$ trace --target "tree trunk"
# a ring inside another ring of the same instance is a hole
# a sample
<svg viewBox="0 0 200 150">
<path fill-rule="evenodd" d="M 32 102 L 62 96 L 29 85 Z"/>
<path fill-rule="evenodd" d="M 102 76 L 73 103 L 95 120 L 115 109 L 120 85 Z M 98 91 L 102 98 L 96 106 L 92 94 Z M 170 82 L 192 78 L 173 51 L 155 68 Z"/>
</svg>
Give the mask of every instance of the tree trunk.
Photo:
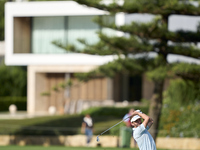
<svg viewBox="0 0 200 150">
<path fill-rule="evenodd" d="M 153 120 L 154 122 L 150 130 L 150 132 L 156 143 L 156 139 L 158 132 L 159 123 L 162 107 L 162 102 L 163 98 L 162 94 L 163 92 L 164 80 L 160 81 L 154 81 L 154 90 L 151 100 L 150 99 L 149 115 Z"/>
</svg>

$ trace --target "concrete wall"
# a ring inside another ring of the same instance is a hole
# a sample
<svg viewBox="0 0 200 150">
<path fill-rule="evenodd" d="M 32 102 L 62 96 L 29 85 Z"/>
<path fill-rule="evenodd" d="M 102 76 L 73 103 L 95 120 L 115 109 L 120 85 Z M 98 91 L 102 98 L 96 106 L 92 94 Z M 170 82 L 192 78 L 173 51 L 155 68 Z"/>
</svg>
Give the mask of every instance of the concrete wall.
<svg viewBox="0 0 200 150">
<path fill-rule="evenodd" d="M 86 138 L 84 135 L 64 136 L 19 136 L 5 135 L 1 135 L 0 138 L 0 145 L 3 146 L 12 144 L 13 145 L 22 145 L 20 146 L 29 145 L 41 145 L 45 146 L 56 145 L 68 146 L 77 147 L 82 147 L 86 146 Z M 157 138 L 157 148 L 167 149 L 171 149 L 196 150 L 200 150 L 200 139 L 198 138 Z M 90 146 L 93 147 L 101 146 L 102 147 L 120 147 L 120 137 L 114 136 L 100 136 L 100 141 L 96 143 L 96 136 L 93 136 L 93 138 Z M 134 147 L 133 140 L 131 142 L 131 147 Z"/>
<path fill-rule="evenodd" d="M 192 150 L 200 150 L 200 138 L 158 138 L 157 141 L 157 146 L 158 148 L 173 149 L 177 149 Z"/>
</svg>

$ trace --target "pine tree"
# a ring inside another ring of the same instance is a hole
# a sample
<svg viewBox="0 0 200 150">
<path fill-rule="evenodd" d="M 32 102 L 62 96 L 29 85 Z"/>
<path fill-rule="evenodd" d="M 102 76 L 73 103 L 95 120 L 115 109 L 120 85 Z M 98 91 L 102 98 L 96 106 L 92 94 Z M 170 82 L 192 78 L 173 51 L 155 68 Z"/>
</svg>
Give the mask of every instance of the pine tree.
<svg viewBox="0 0 200 150">
<path fill-rule="evenodd" d="M 165 79 L 171 76 L 178 76 L 186 80 L 191 80 L 199 84 L 200 67 L 199 65 L 180 62 L 169 63 L 166 57 L 170 54 L 174 54 L 182 56 L 185 56 L 196 59 L 200 59 L 200 50 L 196 45 L 200 40 L 200 26 L 198 26 L 196 32 L 180 30 L 172 32 L 168 30 L 168 21 L 170 16 L 175 14 L 179 15 L 196 16 L 200 16 L 200 7 L 193 4 L 191 0 L 124 0 L 123 4 L 119 3 L 115 0 L 110 0 L 111 4 L 105 4 L 100 0 L 73 0 L 81 4 L 110 12 L 111 15 L 121 12 L 129 14 L 136 13 L 146 13 L 155 15 L 155 18 L 150 22 L 143 23 L 135 22 L 127 25 L 118 26 L 114 23 L 107 23 L 101 18 L 96 19 L 96 22 L 102 26 L 126 33 L 129 36 L 109 36 L 100 31 L 99 34 L 100 41 L 93 45 L 89 45 L 84 39 L 78 40 L 85 45 L 85 48 L 81 50 L 74 46 L 65 47 L 61 44 L 55 43 L 56 45 L 67 49 L 74 52 L 84 53 L 96 55 L 115 55 L 119 57 L 112 62 L 110 62 L 99 67 L 99 68 L 81 76 L 82 79 L 87 79 L 96 74 L 100 74 L 112 77 L 121 72 L 129 74 L 145 74 L 150 77 L 154 84 L 154 89 L 152 97 L 150 101 L 149 115 L 154 119 L 154 124 L 152 127 L 151 133 L 154 139 L 156 139 L 157 133 L 158 126 L 161 113 L 163 97 L 163 88 Z M 156 57 L 149 57 L 148 52 L 153 52 L 157 54 Z M 139 57 L 133 57 L 137 54 L 143 54 Z M 173 44 L 169 44 L 170 41 Z"/>
</svg>

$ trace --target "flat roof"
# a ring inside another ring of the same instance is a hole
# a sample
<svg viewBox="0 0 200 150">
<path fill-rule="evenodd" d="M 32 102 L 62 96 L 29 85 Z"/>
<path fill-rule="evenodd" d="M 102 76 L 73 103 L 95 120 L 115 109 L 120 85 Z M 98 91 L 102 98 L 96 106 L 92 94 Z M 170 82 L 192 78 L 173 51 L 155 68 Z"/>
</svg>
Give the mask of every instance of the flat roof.
<svg viewBox="0 0 200 150">
<path fill-rule="evenodd" d="M 33 2 L 6 2 L 5 7 L 6 13 L 6 17 L 7 15 L 11 16 L 10 15 L 17 17 L 34 16 L 59 16 L 66 15 L 68 16 L 73 15 L 71 16 L 80 15 L 102 15 L 106 13 L 108 13 L 107 12 L 94 8 L 88 7 L 84 5 L 81 5 L 73 1 L 35 1 Z"/>
</svg>

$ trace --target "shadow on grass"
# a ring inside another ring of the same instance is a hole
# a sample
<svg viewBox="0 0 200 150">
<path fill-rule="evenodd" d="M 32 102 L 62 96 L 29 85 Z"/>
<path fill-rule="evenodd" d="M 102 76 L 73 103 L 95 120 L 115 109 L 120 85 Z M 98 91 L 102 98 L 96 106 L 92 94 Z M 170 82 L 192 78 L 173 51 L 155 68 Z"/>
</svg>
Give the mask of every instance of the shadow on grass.
<svg viewBox="0 0 200 150">
<path fill-rule="evenodd" d="M 121 121 L 124 115 L 128 112 L 129 108 L 123 109 L 125 108 L 111 108 L 105 107 L 107 108 L 94 108 L 84 112 L 79 115 L 71 115 L 53 116 L 39 117 L 19 120 L 15 119 L 9 120 L 0 120 L 0 134 L 5 135 L 19 135 L 17 136 L 13 136 L 10 140 L 10 144 L 16 145 L 20 144 L 21 145 L 43 145 L 51 143 L 51 145 L 64 145 L 65 139 L 61 139 L 57 136 L 62 136 L 64 137 L 70 135 L 75 135 L 80 134 L 80 131 L 83 118 L 86 113 L 89 113 L 93 119 L 94 123 L 94 135 L 98 135 L 110 127 Z M 104 135 L 108 134 L 119 133 L 120 126 L 117 126 L 104 134 Z"/>
<path fill-rule="evenodd" d="M 65 139 L 61 139 L 57 136 L 63 136 L 80 134 L 80 132 L 82 121 L 84 115 L 74 115 L 70 116 L 64 115 L 65 116 L 51 117 L 41 117 L 29 119 L 25 119 L 18 122 L 21 126 L 13 132 L 10 132 L 10 134 L 18 136 L 13 136 L 10 140 L 10 144 L 15 145 L 20 145 L 18 144 L 27 145 L 43 145 L 47 144 L 54 145 L 65 145 Z M 104 117 L 106 116 L 95 116 L 93 117 L 94 123 L 95 125 L 100 126 L 103 124 L 105 125 L 107 122 L 108 126 L 101 127 L 101 129 L 99 130 L 94 129 L 94 135 L 102 132 L 107 129 L 110 124 L 114 125 L 113 124 L 113 121 L 116 122 L 116 117 L 110 116 Z M 26 125 L 22 125 L 26 122 L 25 121 L 30 123 Z M 109 134 L 109 132 L 106 133 Z"/>
<path fill-rule="evenodd" d="M 4 122 L 5 126 L 1 128 L 1 134 L 8 135 L 17 135 L 44 136 L 48 136 L 69 135 L 73 135 L 80 134 L 80 132 L 82 121 L 84 116 L 82 115 L 75 115 L 71 116 L 63 115 L 65 116 L 53 117 L 41 117 L 29 119 L 25 119 L 16 121 L 17 120 L 11 120 Z M 94 134 L 98 134 L 102 132 L 119 121 L 122 118 L 119 118 L 111 116 L 96 116 L 92 117 L 94 121 Z M 109 135 L 109 132 L 105 133 Z"/>
<path fill-rule="evenodd" d="M 129 107 L 125 108 L 107 107 L 101 107 L 97 108 L 92 108 L 82 112 L 80 115 L 68 115 L 52 116 L 40 117 L 25 119 L 19 120 L 15 119 L 11 120 L 0 120 L 0 134 L 8 135 L 6 134 L 15 135 L 30 135 L 32 136 L 37 135 L 48 136 L 69 135 L 73 135 L 80 134 L 80 130 L 83 118 L 86 113 L 90 114 L 93 119 L 94 123 L 94 134 L 98 135 L 100 133 L 122 120 L 123 116 L 127 113 L 130 108 Z M 143 112 L 148 110 L 146 109 L 148 108 L 142 108 Z M 104 134 L 108 134 L 111 132 L 108 132 Z"/>
<path fill-rule="evenodd" d="M 80 128 L 82 121 L 83 116 L 81 115 L 72 116 L 61 116 L 57 118 L 55 117 L 51 118 L 47 117 L 38 118 L 39 119 L 37 123 L 34 123 L 30 125 L 23 126 L 13 133 L 11 134 L 18 135 L 44 135 L 48 136 L 63 135 L 74 135 L 79 133 Z M 37 120 L 37 118 L 34 118 L 35 119 Z M 44 120 L 41 119 L 43 118 Z"/>
</svg>

